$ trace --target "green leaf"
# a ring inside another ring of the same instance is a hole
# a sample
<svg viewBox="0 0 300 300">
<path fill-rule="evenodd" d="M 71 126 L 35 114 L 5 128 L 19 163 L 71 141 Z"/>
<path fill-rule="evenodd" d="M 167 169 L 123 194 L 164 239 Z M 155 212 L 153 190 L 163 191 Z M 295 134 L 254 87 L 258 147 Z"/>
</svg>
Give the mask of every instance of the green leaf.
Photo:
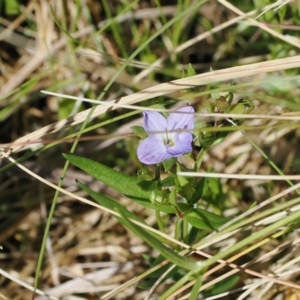
<svg viewBox="0 0 300 300">
<path fill-rule="evenodd" d="M 227 218 L 223 217 L 207 211 L 197 208 L 198 209 L 194 209 L 183 217 L 193 226 L 199 229 L 208 230 L 214 230 L 218 229 L 221 225 L 225 224 L 228 220 Z"/>
<path fill-rule="evenodd" d="M 206 103 L 206 109 L 208 113 L 213 113 L 215 109 L 215 104 L 209 101 Z"/>
<path fill-rule="evenodd" d="M 230 106 L 229 100 L 228 102 L 224 96 L 220 96 L 216 101 L 216 103 L 215 104 L 218 111 L 219 112 L 223 112 L 227 111 L 227 110 Z"/>
<path fill-rule="evenodd" d="M 148 136 L 143 127 L 139 126 L 133 126 L 129 128 L 136 134 L 136 135 L 142 139 L 144 139 Z"/>
<path fill-rule="evenodd" d="M 186 68 L 186 70 L 183 74 L 185 78 L 186 77 L 186 73 L 188 77 L 193 76 L 197 74 L 191 63 L 190 62 Z M 195 93 L 196 93 L 200 92 L 200 88 L 196 86 L 195 87 L 191 87 L 191 91 Z"/>
<path fill-rule="evenodd" d="M 141 169 L 138 170 L 137 175 L 137 182 L 150 181 L 152 181 L 154 179 L 154 175 L 150 169 L 148 167 L 142 166 Z"/>
<path fill-rule="evenodd" d="M 170 187 L 175 185 L 175 182 L 173 177 L 169 176 L 165 178 L 161 181 L 160 185 L 161 183 L 161 186 L 166 187 Z"/>
<path fill-rule="evenodd" d="M 221 183 L 219 178 L 207 178 L 208 186 L 209 188 L 207 192 L 203 198 L 207 203 L 212 204 L 212 203 L 218 207 L 222 207 L 223 204 L 226 197 L 226 196 L 223 192 Z M 208 173 L 212 173 L 214 172 L 210 172 Z"/>
<path fill-rule="evenodd" d="M 188 200 L 188 202 L 190 202 L 189 200 L 191 199 L 195 191 L 193 184 L 191 179 L 184 176 L 175 175 L 175 182 L 177 189 L 178 193 Z M 178 164 L 177 166 L 177 172 L 181 172 L 181 168 Z"/>
<path fill-rule="evenodd" d="M 175 165 L 176 161 L 176 159 L 174 158 L 170 158 L 168 159 L 164 161 L 163 161 L 162 165 L 163 164 L 165 172 L 167 172 Z"/>
<path fill-rule="evenodd" d="M 20 10 L 19 8 L 19 4 L 18 0 L 6 0 L 5 3 L 5 14 L 9 16 L 11 15 L 15 15 L 19 14 Z"/>
<path fill-rule="evenodd" d="M 138 181 L 136 177 L 130 176 L 122 173 L 118 171 L 112 169 L 98 162 L 82 157 L 72 154 L 64 154 L 64 157 L 71 163 L 84 171 L 92 176 L 96 179 L 111 187 L 137 203 L 146 207 L 158 210 L 167 213 L 176 213 L 175 207 L 167 205 L 151 203 L 150 199 L 152 191 L 145 190 L 140 186 L 138 185 Z"/>
<path fill-rule="evenodd" d="M 186 198 L 187 201 L 190 205 L 190 200 L 192 197 L 195 191 L 194 186 L 193 188 L 193 184 L 192 182 L 188 182 L 182 186 L 181 189 L 180 194 L 185 198 Z"/>
<path fill-rule="evenodd" d="M 238 101 L 236 105 L 233 106 L 230 112 L 233 114 L 247 114 L 251 112 L 254 108 L 254 104 L 249 100 L 245 99 L 242 99 Z"/>
<path fill-rule="evenodd" d="M 203 296 L 206 298 L 223 293 L 235 287 L 240 280 L 240 276 L 236 275 L 234 275 L 227 278 L 226 278 L 212 286 L 210 288 L 203 292 Z"/>
<path fill-rule="evenodd" d="M 166 263 L 168 264 L 162 266 L 158 269 L 150 274 L 146 277 L 140 282 L 138 284 L 138 288 L 143 289 L 149 289 L 154 285 L 158 278 L 159 278 L 169 270 L 173 265 L 172 263 Z M 165 259 L 162 255 L 160 255 L 155 259 L 152 257 L 147 259 L 147 262 L 150 264 L 151 268 L 161 264 Z M 177 267 L 173 267 L 171 271 L 169 271 L 167 275 L 163 277 L 161 283 L 165 282 L 167 279 L 172 278 L 177 274 L 178 274 L 179 268 L 176 266 Z M 142 256 L 145 257 L 145 255 Z M 182 268 L 181 271 L 182 273 Z"/>
<path fill-rule="evenodd" d="M 248 210 L 250 210 L 256 206 L 257 206 L 257 201 L 255 201 L 249 206 Z"/>
<path fill-rule="evenodd" d="M 211 96 L 211 101 L 209 101 L 209 103 L 214 104 L 215 104 L 217 99 L 218 99 L 220 95 L 219 92 L 213 92 L 209 95 Z"/>
<path fill-rule="evenodd" d="M 138 236 L 143 240 L 150 246 L 155 249 L 163 256 L 168 260 L 176 265 L 181 267 L 189 271 L 194 270 L 198 267 L 196 262 L 186 257 L 180 255 L 172 249 L 167 247 L 163 244 L 162 244 L 160 240 L 157 239 L 148 232 L 147 231 L 131 222 L 125 215 L 124 216 L 120 210 L 119 212 L 123 217 L 123 222 L 125 223 L 126 227 L 130 229 L 134 234 Z"/>
<path fill-rule="evenodd" d="M 139 181 L 138 184 L 143 190 L 152 191 L 156 190 L 159 184 L 159 181 L 157 180 L 152 180 L 148 181 L 144 180 L 146 181 Z"/>
<path fill-rule="evenodd" d="M 190 62 L 187 67 L 187 72 L 188 76 L 193 76 L 197 74 L 195 70 L 192 66 Z"/>
<path fill-rule="evenodd" d="M 192 204 L 177 202 L 176 205 L 176 207 L 180 213 L 184 213 L 182 214 L 189 212 L 193 209 L 193 205 Z"/>
<path fill-rule="evenodd" d="M 199 141 L 202 147 L 208 148 L 221 142 L 229 135 L 230 131 L 225 131 L 217 134 L 217 135 L 209 133 L 203 139 L 199 134 Z"/>
<path fill-rule="evenodd" d="M 206 177 L 202 177 L 196 184 L 195 186 L 195 190 L 196 190 L 193 196 L 190 201 L 193 204 L 197 203 L 198 201 L 204 197 L 208 190 L 208 182 Z"/>
<path fill-rule="evenodd" d="M 118 211 L 122 211 L 122 214 L 131 219 L 133 219 L 140 222 L 145 224 L 144 220 L 143 220 L 138 217 L 133 213 L 129 211 L 123 206 L 116 201 L 106 196 L 101 193 L 98 193 L 92 190 L 81 182 L 77 181 L 78 186 L 94 199 L 101 205 L 111 210 L 115 211 L 120 210 Z M 117 216 L 113 215 L 121 224 L 123 219 Z"/>
<path fill-rule="evenodd" d="M 279 16 L 279 24 L 283 24 L 285 22 L 285 18 L 287 10 L 287 9 L 286 5 L 283 5 L 279 7 L 281 8 L 277 10 L 277 12 Z"/>
<path fill-rule="evenodd" d="M 152 191 L 150 199 L 151 203 L 160 205 L 163 204 L 167 204 L 171 201 L 169 199 L 170 197 L 170 191 L 168 190 L 161 190 L 157 189 L 159 190 Z"/>
<path fill-rule="evenodd" d="M 59 120 L 69 117 L 73 110 L 74 110 L 75 102 L 73 100 L 65 99 L 64 98 L 59 102 L 58 111 L 58 116 Z"/>
<path fill-rule="evenodd" d="M 157 271 L 160 271 L 160 275 L 154 277 L 151 273 L 150 276 L 143 279 L 143 281 L 139 282 L 137 287 L 140 289 L 142 289 L 146 290 L 150 289 L 165 272 L 167 272 L 172 265 L 171 263 L 168 264 L 163 266 Z M 172 278 L 177 271 L 178 273 L 178 267 L 174 267 L 166 276 L 164 276 L 160 283 L 163 283 L 170 278 Z"/>
<path fill-rule="evenodd" d="M 171 190 L 169 194 L 169 203 L 173 205 L 173 207 L 175 207 L 177 212 L 177 216 L 180 218 L 182 218 L 183 214 L 189 212 L 193 209 L 193 205 L 191 204 L 184 203 L 182 202 L 178 202 L 177 199 L 176 189 L 171 189 Z"/>
<path fill-rule="evenodd" d="M 77 181 L 78 186 L 94 199 L 101 205 L 109 209 L 117 212 L 121 211 L 123 215 L 124 215 L 128 218 L 135 220 L 143 224 L 147 223 L 142 219 L 138 217 L 133 213 L 127 210 L 124 206 L 120 204 L 116 201 L 106 196 L 101 193 L 98 193 L 92 190 L 88 187 L 81 183 L 81 182 Z M 157 234 L 153 232 L 149 233 L 154 236 L 162 242 L 167 243 L 165 242 L 169 242 L 164 238 Z M 119 217 L 115 215 L 113 215 L 121 224 L 125 225 L 122 217 Z"/>
</svg>

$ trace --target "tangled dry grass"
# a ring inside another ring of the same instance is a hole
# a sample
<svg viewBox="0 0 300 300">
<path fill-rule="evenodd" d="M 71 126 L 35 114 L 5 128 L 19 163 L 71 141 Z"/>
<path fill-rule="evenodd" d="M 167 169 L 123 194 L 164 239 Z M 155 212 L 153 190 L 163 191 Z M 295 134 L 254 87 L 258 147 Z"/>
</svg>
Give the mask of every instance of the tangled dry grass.
<svg viewBox="0 0 300 300">
<path fill-rule="evenodd" d="M 79 7 L 77 1 L 23 1 L 16 16 L 4 13 L 0 23 L 0 108 L 0 140 L 4 153 L 0 162 L 0 244 L 2 248 L 0 252 L 0 298 L 11 299 L 147 299 L 149 291 L 137 288 L 139 277 L 149 267 L 143 255 L 158 255 L 139 238 L 125 228 L 109 213 L 77 200 L 69 194 L 60 193 L 46 244 L 46 253 L 36 296 L 32 291 L 46 223 L 54 193 L 54 189 L 27 174 L 16 165 L 8 167 L 7 155 L 22 159 L 22 165 L 50 183 L 57 185 L 63 172 L 64 160 L 60 153 L 69 151 L 74 140 L 67 137 L 78 132 L 92 110 L 91 104 L 83 102 L 75 105 L 64 97 L 41 94 L 40 90 L 49 90 L 67 95 L 95 99 L 125 63 L 130 54 L 144 42 L 143 35 L 149 37 L 165 25 L 165 21 L 176 17 L 178 13 L 177 1 L 161 1 L 161 7 L 147 1 L 128 2 L 126 7 L 122 1 L 88 1 Z M 293 13 L 297 1 L 282 1 L 245 13 L 228 1 L 208 1 L 197 10 L 195 19 L 189 13 L 175 29 L 189 32 L 175 46 L 167 30 L 122 70 L 105 96 L 105 104 L 98 106 L 91 116 L 91 125 L 96 126 L 80 142 L 77 152 L 133 175 L 140 165 L 127 161 L 137 140 L 128 136 L 132 125 L 141 124 L 141 119 L 132 113 L 127 119 L 120 118 L 127 113 L 126 105 L 141 104 L 161 97 L 192 101 L 199 115 L 204 119 L 205 104 L 209 99 L 209 91 L 217 82 L 220 89 L 226 89 L 230 84 L 240 86 L 234 92 L 234 100 L 246 97 L 252 100 L 255 107 L 251 117 L 243 122 L 239 131 L 233 132 L 221 143 L 211 148 L 203 160 L 203 170 L 213 166 L 216 172 L 231 174 L 258 174 L 266 176 L 265 180 L 222 179 L 222 188 L 228 197 L 223 214 L 231 216 L 247 211 L 254 201 L 258 203 L 287 190 L 287 182 L 271 182 L 267 176 L 276 174 L 270 161 L 288 175 L 298 175 L 299 119 L 297 111 L 299 100 L 297 77 L 285 84 L 284 78 L 297 76 L 297 71 L 289 73 L 289 69 L 299 69 L 300 57 L 295 55 L 300 46 L 299 39 L 279 31 L 276 26 L 285 25 L 287 29 L 294 24 L 291 15 L 281 24 L 264 22 L 250 18 L 285 6 Z M 237 271 L 240 266 L 250 267 L 253 273 L 242 270 L 232 289 L 242 288 L 235 296 L 220 293 L 221 299 L 300 299 L 298 262 L 299 244 L 298 228 L 281 237 L 272 236 L 250 251 L 228 258 L 227 262 L 234 262 L 236 267 L 228 266 L 207 274 L 202 290 L 231 270 Z M 70 167 L 65 176 L 62 189 L 81 198 L 87 197 L 86 193 L 78 189 L 75 180 L 79 180 L 94 190 L 117 199 L 132 212 L 141 217 L 150 226 L 157 226 L 153 211 L 138 206 L 120 194 L 77 169 Z M 258 231 L 274 219 L 265 219 L 201 250 L 213 255 Z M 266 35 L 274 40 L 274 44 L 282 46 L 284 55 L 258 51 L 252 54 L 247 49 L 251 44 L 268 43 Z M 199 74 L 179 79 L 182 68 L 191 61 Z M 253 26 L 254 32 L 243 37 L 237 30 L 239 24 Z M 123 27 L 125 37 L 121 49 L 113 24 Z M 156 299 L 172 282 L 167 281 L 156 289 L 149 299 Z M 278 204 L 286 203 L 294 194 L 286 194 L 278 200 Z M 273 77 L 279 82 L 279 91 L 270 85 Z M 266 275 L 285 273 L 284 277 L 274 277 L 273 281 Z M 191 93 L 190 87 L 200 86 L 198 94 Z M 204 120 L 208 122 L 216 121 L 217 113 Z M 187 299 L 184 291 L 175 299 Z M 171 223 L 167 233 L 173 235 L 174 229 Z M 121 7 L 125 10 L 111 22 Z M 111 12 L 111 17 L 104 7 L 106 2 Z M 106 123 L 106 127 L 97 127 L 97 123 Z M 261 259 L 259 263 L 249 264 L 256 259 Z M 248 132 L 246 126 L 257 128 Z M 197 18 L 203 18 L 204 22 L 197 22 Z M 107 122 L 119 118 L 115 123 Z M 242 85 L 251 82 L 249 87 Z M 274 115 L 284 117 L 276 119 Z"/>
</svg>

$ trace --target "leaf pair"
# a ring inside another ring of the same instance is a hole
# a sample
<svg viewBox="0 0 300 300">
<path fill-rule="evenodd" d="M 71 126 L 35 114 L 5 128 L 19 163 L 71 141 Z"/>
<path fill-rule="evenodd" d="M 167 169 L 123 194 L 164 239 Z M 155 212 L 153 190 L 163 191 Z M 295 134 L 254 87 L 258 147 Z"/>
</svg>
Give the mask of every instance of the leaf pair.
<svg viewBox="0 0 300 300">
<path fill-rule="evenodd" d="M 92 160 L 71 154 L 66 154 L 65 158 L 73 164 L 92 176 L 96 179 L 111 187 L 137 203 L 143 206 L 157 210 L 169 214 L 176 214 L 178 210 L 174 205 L 169 204 L 165 204 L 162 202 L 154 201 L 150 202 L 154 195 L 158 195 L 160 191 L 150 191 L 143 188 L 138 182 L 137 178 L 129 175 L 124 174 Z M 210 230 L 215 230 L 227 221 L 227 219 L 207 211 L 198 208 L 192 209 L 192 208 L 184 214 L 184 218 L 193 226 L 199 229 Z M 97 193 L 85 188 L 89 195 L 98 201 Z M 108 207 L 108 201 L 113 201 L 106 197 L 104 206 Z M 120 210 L 120 207 L 115 204 L 110 208 Z M 204 187 L 200 184 L 198 187 L 201 195 L 201 191 Z M 80 184 L 81 188 L 84 188 L 84 185 Z M 127 215 L 126 216 L 131 218 L 131 216 Z M 198 196 L 200 194 L 196 192 Z"/>
</svg>

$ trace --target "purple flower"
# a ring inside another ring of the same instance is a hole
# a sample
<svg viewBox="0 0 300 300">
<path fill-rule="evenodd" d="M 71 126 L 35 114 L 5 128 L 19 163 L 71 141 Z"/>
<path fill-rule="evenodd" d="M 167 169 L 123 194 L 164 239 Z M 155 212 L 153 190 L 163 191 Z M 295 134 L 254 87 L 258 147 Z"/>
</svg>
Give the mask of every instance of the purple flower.
<svg viewBox="0 0 300 300">
<path fill-rule="evenodd" d="M 173 113 L 171 113 L 167 119 L 161 114 L 157 112 L 147 111 L 149 112 L 144 112 L 144 128 L 149 136 L 141 142 L 137 150 L 137 158 L 143 163 L 149 165 L 159 163 L 171 157 L 177 157 L 181 155 L 192 151 L 192 132 L 194 128 L 194 110 L 192 106 L 187 106 Z"/>
</svg>

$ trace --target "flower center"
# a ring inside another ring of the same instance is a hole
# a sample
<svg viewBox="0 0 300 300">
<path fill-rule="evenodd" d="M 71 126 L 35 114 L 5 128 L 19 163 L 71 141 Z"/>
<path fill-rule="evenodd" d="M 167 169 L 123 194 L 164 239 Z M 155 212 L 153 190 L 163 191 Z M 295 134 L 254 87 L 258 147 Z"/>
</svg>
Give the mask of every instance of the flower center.
<svg viewBox="0 0 300 300">
<path fill-rule="evenodd" d="M 167 129 L 165 129 L 165 132 L 163 140 L 164 144 L 168 147 L 172 147 L 174 144 L 174 137 L 172 133 L 168 133 Z"/>
</svg>

